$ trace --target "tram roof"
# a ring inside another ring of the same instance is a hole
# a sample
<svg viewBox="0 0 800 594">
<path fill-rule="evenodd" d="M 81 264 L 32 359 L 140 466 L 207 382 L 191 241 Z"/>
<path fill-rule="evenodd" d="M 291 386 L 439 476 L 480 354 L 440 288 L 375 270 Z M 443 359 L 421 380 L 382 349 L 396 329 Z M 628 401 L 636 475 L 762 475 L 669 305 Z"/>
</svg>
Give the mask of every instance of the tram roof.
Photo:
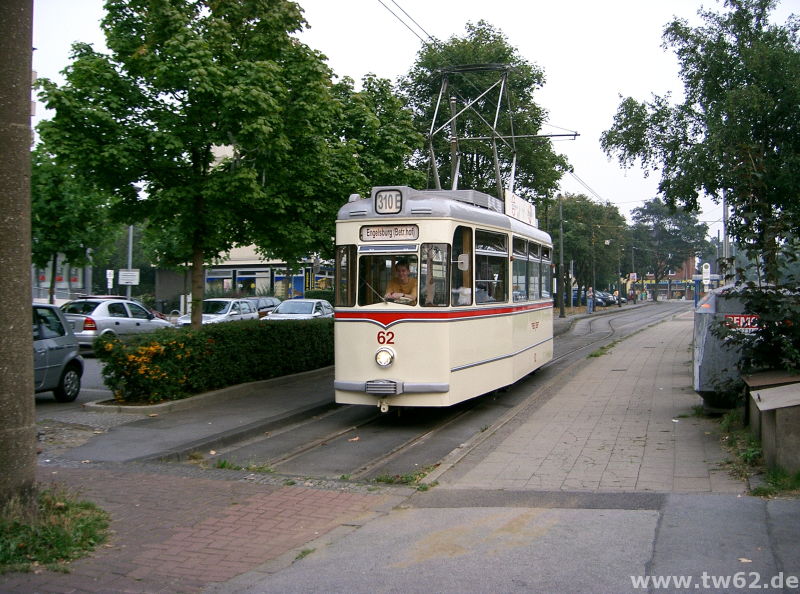
<svg viewBox="0 0 800 594">
<path fill-rule="evenodd" d="M 371 220 L 390 220 L 398 218 L 450 218 L 501 228 L 530 237 L 547 244 L 551 243 L 551 237 L 540 229 L 505 214 L 503 202 L 493 196 L 474 190 L 418 190 L 405 186 L 382 186 L 373 188 L 369 198 L 364 198 L 357 194 L 352 195 L 349 202 L 339 209 L 336 221 Z M 390 214 L 381 214 L 376 211 L 375 196 L 378 191 L 395 190 L 402 194 L 402 207 L 398 212 Z"/>
</svg>

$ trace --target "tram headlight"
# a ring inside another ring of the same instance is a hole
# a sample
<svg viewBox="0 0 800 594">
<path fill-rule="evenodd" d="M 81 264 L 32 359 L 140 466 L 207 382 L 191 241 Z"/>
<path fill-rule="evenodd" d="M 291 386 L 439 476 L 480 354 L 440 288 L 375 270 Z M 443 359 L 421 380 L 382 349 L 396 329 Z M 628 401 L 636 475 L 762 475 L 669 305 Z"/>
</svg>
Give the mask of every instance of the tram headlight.
<svg viewBox="0 0 800 594">
<path fill-rule="evenodd" d="M 387 367 L 391 365 L 394 360 L 395 354 L 393 350 L 387 347 L 383 347 L 377 350 L 375 357 L 375 360 L 378 365 L 382 367 Z"/>
</svg>

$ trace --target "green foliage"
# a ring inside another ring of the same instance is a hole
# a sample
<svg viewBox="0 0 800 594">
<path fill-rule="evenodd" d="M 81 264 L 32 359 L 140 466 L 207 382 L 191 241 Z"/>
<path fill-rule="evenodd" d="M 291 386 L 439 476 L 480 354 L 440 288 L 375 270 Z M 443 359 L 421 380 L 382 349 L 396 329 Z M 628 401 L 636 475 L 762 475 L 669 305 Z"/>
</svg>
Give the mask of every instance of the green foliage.
<svg viewBox="0 0 800 594">
<path fill-rule="evenodd" d="M 62 489 L 49 489 L 39 492 L 37 513 L 32 518 L 10 503 L 0 512 L 0 574 L 12 571 L 31 571 L 34 565 L 43 565 L 52 570 L 64 570 L 67 562 L 87 555 L 106 540 L 110 516 L 93 504 L 79 501 Z"/>
<path fill-rule="evenodd" d="M 165 329 L 145 337 L 124 343 L 115 338 L 101 337 L 95 341 L 95 353 L 105 364 L 103 373 L 106 384 L 113 392 L 118 401 L 124 403 L 151 403 L 180 399 L 203 392 L 243 383 L 262 380 L 319 368 L 333 364 L 333 319 L 319 319 L 281 322 L 248 321 L 205 325 L 199 329 Z"/>
<path fill-rule="evenodd" d="M 668 276 L 670 270 L 678 270 L 691 258 L 700 255 L 706 244 L 707 225 L 699 222 L 696 215 L 682 208 L 671 207 L 658 198 L 654 198 L 640 207 L 633 210 L 633 219 L 635 223 L 633 234 L 637 241 L 637 247 L 641 265 L 653 274 L 656 284 Z M 656 291 L 653 298 L 657 297 Z"/>
<path fill-rule="evenodd" d="M 99 191 L 75 168 L 58 161 L 47 146 L 41 144 L 32 152 L 31 199 L 32 264 L 41 269 L 46 269 L 54 263 L 58 253 L 63 256 L 64 261 L 74 266 L 83 266 L 108 250 L 116 237 L 115 233 L 109 230 L 108 195 Z M 55 274 L 50 276 L 54 283 Z"/>
<path fill-rule="evenodd" d="M 318 289 L 316 290 L 309 290 L 305 291 L 305 297 L 311 299 L 322 299 L 327 301 L 332 304 L 334 303 L 335 293 L 333 289 Z"/>
<path fill-rule="evenodd" d="M 354 91 L 352 79 L 346 77 L 333 87 L 333 92 L 341 107 L 341 113 L 338 134 L 349 141 L 364 182 L 352 190 L 368 196 L 371 186 L 388 185 L 406 185 L 412 187 L 425 187 L 425 176 L 423 172 L 410 168 L 410 160 L 415 151 L 423 150 L 424 136 L 415 127 L 412 113 L 395 93 L 390 81 L 367 75 L 361 80 L 361 91 Z"/>
<path fill-rule="evenodd" d="M 289 262 L 311 253 L 330 249 L 332 214 L 356 184 L 352 150 L 333 133 L 338 106 L 331 93 L 330 72 L 320 55 L 291 36 L 305 25 L 298 4 L 284 0 L 265 2 L 150 2 L 146 0 L 108 0 L 102 24 L 110 54 L 100 54 L 84 43 L 73 46 L 73 62 L 65 71 L 66 83 L 60 87 L 48 80 L 40 81 L 41 97 L 56 116 L 40 126 L 40 133 L 60 158 L 115 196 L 111 211 L 119 221 L 147 221 L 144 238 L 163 266 L 192 263 L 192 291 L 197 317 L 203 294 L 203 266 L 237 245 L 254 243 Z M 224 157 L 218 147 L 228 148 Z"/>
<path fill-rule="evenodd" d="M 760 287 L 751 284 L 726 291 L 719 298 L 724 299 L 726 295 L 739 300 L 743 303 L 745 313 L 758 315 L 756 331 L 747 333 L 740 331 L 736 326 L 727 324 L 723 319 L 712 327 L 712 333 L 732 346 L 740 348 L 742 353 L 741 371 L 746 372 L 753 372 L 766 369 L 782 369 L 792 373 L 800 373 L 800 299 L 796 291 L 766 287 Z"/>
<path fill-rule="evenodd" d="M 592 286 L 603 287 L 615 282 L 623 251 L 628 243 L 628 229 L 625 219 L 614 204 L 598 204 L 584 195 L 567 194 L 561 197 L 561 211 L 563 215 L 563 240 L 565 264 L 572 260 L 574 264 L 574 277 L 580 287 Z M 554 213 L 551 217 L 551 232 L 558 242 L 557 230 L 561 227 L 557 209 L 553 209 Z"/>
<path fill-rule="evenodd" d="M 773 468 L 766 471 L 766 484 L 752 489 L 751 494 L 757 496 L 770 497 L 793 492 L 796 494 L 800 491 L 800 471 L 794 474 L 790 474 L 782 468 Z"/>
<path fill-rule="evenodd" d="M 401 87 L 415 115 L 418 129 L 427 135 L 434 120 L 434 110 L 442 76 L 448 76 L 448 95 L 458 97 L 460 107 L 475 99 L 475 109 L 481 114 L 492 114 L 484 118 L 470 117 L 468 112 L 459 117 L 457 127 L 460 138 L 487 136 L 489 129 L 485 122 L 493 121 L 499 88 L 478 100 L 479 95 L 498 80 L 498 71 L 445 72 L 454 67 L 479 64 L 506 65 L 511 69 L 506 90 L 511 99 L 504 98 L 498 121 L 498 129 L 518 135 L 538 135 L 545 120 L 545 111 L 533 101 L 533 93 L 544 85 L 544 73 L 540 68 L 522 58 L 502 33 L 483 20 L 475 24 L 467 23 L 464 37 L 453 36 L 445 42 L 430 43 L 423 46 L 412 69 L 402 80 Z M 545 138 L 518 139 L 515 144 L 516 158 L 515 192 L 531 201 L 553 195 L 563 174 L 569 168 L 566 159 L 554 152 L 550 140 Z M 461 158 L 459 187 L 479 190 L 496 196 L 497 190 L 491 142 L 460 140 L 459 147 Z M 439 135 L 433 139 L 442 187 L 451 187 L 449 138 Z M 510 143 L 497 142 L 504 188 L 511 172 L 514 150 Z M 442 127 L 451 116 L 449 107 L 445 105 L 439 110 L 434 128 Z M 513 129 L 509 121 L 513 115 Z"/>
<path fill-rule="evenodd" d="M 608 155 L 616 154 L 622 167 L 631 167 L 638 161 L 648 170 L 661 169 L 659 190 L 669 204 L 682 204 L 692 211 L 697 208 L 699 196 L 705 194 L 719 201 L 724 194 L 730 209 L 729 232 L 754 261 L 760 260 L 767 282 L 776 283 L 780 277 L 780 253 L 800 227 L 800 178 L 795 174 L 800 162 L 800 130 L 795 124 L 800 118 L 800 44 L 798 40 L 799 21 L 791 20 L 784 26 L 771 25 L 769 17 L 776 0 L 730 0 L 725 13 L 699 12 L 705 24 L 693 29 L 685 20 L 675 19 L 664 31 L 665 46 L 675 49 L 685 87 L 683 104 L 670 105 L 670 97 L 655 97 L 648 103 L 625 97 L 620 105 L 611 128 L 603 133 L 600 143 Z"/>
</svg>

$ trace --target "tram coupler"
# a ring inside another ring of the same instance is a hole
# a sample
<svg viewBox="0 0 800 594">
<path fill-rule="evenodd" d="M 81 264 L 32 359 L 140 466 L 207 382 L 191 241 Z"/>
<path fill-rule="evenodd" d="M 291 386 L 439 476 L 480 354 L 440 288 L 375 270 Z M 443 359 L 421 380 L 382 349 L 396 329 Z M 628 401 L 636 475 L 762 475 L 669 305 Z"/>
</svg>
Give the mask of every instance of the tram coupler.
<svg viewBox="0 0 800 594">
<path fill-rule="evenodd" d="M 384 413 L 388 412 L 389 408 L 389 406 L 386 400 L 380 400 L 378 404 L 379 407 L 381 412 Z"/>
</svg>

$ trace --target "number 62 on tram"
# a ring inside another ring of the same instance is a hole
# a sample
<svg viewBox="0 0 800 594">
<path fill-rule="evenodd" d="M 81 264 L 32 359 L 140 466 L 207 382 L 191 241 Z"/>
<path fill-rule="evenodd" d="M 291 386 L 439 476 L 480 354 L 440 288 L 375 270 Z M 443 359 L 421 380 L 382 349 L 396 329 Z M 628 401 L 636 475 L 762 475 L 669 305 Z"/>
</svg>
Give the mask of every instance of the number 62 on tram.
<svg viewBox="0 0 800 594">
<path fill-rule="evenodd" d="M 339 211 L 336 223 L 335 298 L 335 398 L 338 403 L 377 405 L 385 412 L 391 406 L 449 406 L 511 384 L 553 359 L 551 272 L 553 247 L 549 235 L 534 226 L 533 206 L 510 194 L 504 201 L 473 190 L 417 190 L 402 186 L 373 188 L 369 199 L 354 195 Z"/>
</svg>

